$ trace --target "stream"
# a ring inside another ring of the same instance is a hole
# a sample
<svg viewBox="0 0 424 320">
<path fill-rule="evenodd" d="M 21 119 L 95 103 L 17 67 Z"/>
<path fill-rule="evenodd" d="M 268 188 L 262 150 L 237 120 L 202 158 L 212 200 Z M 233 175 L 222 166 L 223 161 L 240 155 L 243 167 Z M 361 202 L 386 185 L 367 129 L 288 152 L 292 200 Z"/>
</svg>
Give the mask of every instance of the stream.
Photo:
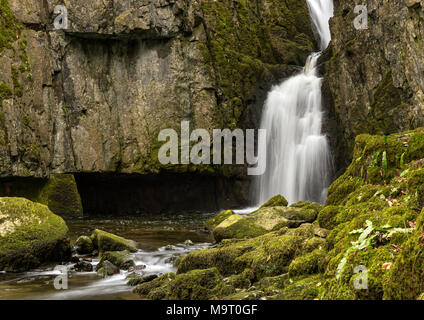
<svg viewBox="0 0 424 320">
<path fill-rule="evenodd" d="M 75 219 L 66 221 L 70 231 L 70 237 L 73 243 L 81 235 L 90 235 L 95 228 L 100 229 L 133 240 L 137 243 L 138 252 L 134 253 L 133 257 L 136 264 L 142 271 L 143 276 L 164 274 L 177 271 L 172 262 L 176 257 L 184 255 L 194 250 L 210 247 L 213 240 L 210 234 L 205 231 L 203 225 L 205 221 L 217 213 L 211 213 L 195 214 L 191 214 L 164 215 L 147 215 L 120 218 L 102 217 L 86 219 Z M 100 300 L 135 300 L 144 298 L 132 292 L 133 287 L 126 285 L 128 271 L 121 270 L 119 274 L 104 278 L 99 277 L 96 272 L 76 272 L 71 270 L 74 264 L 70 263 L 66 265 L 68 271 L 68 290 L 56 290 L 54 286 L 54 279 L 62 273 L 58 270 L 54 270 L 55 265 L 49 266 L 23 273 L 10 273 L 0 272 L 0 300 Z M 94 267 L 100 259 L 92 259 L 91 263 Z"/>
</svg>

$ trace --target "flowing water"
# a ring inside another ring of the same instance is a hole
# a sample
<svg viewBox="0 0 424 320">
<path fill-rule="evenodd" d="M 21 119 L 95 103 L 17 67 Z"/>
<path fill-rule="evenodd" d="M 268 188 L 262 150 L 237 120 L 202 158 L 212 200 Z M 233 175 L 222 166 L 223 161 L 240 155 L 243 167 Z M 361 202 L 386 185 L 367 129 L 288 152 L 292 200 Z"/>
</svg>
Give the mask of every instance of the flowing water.
<svg viewBox="0 0 424 320">
<path fill-rule="evenodd" d="M 328 139 L 322 132 L 323 113 L 321 88 L 322 80 L 318 75 L 317 62 L 321 53 L 311 53 L 302 72 L 288 79 L 270 91 L 267 98 L 260 128 L 267 129 L 267 138 L 266 145 L 259 146 L 259 157 L 266 155 L 266 173 L 257 179 L 255 193 L 257 205 L 263 203 L 275 195 L 280 194 L 284 195 L 290 203 L 307 200 L 324 203 L 330 181 L 332 163 Z M 333 0 L 307 0 L 314 28 L 319 36 L 321 50 L 326 49 L 331 39 L 328 20 L 333 14 Z"/>
<path fill-rule="evenodd" d="M 66 221 L 70 230 L 71 241 L 75 241 L 80 235 L 90 235 L 94 228 L 98 228 L 136 241 L 139 251 L 133 254 L 133 258 L 137 266 L 142 266 L 142 276 L 157 275 L 176 271 L 172 261 L 177 257 L 183 255 L 193 250 L 210 247 L 212 240 L 210 235 L 204 231 L 203 225 L 205 220 L 215 215 L 217 213 L 207 213 L 205 214 L 147 215 L 138 217 L 118 218 L 105 218 L 73 220 Z M 78 272 L 72 271 L 73 264 L 65 265 L 69 271 L 68 290 L 55 290 L 54 285 L 54 279 L 62 273 L 54 270 L 54 266 L 48 266 L 29 272 L 16 274 L 10 273 L 0 273 L 0 300 L 11 299 L 35 299 L 39 300 L 50 299 L 88 299 L 92 300 L 101 299 L 143 299 L 139 295 L 132 293 L 132 287 L 126 285 L 128 272 L 123 270 L 118 274 L 104 279 L 98 276 L 96 272 Z M 100 259 L 93 259 L 91 263 L 94 267 Z M 194 244 L 185 244 L 186 240 L 191 240 Z"/>
<path fill-rule="evenodd" d="M 302 199 L 323 202 L 326 196 L 331 168 L 330 152 L 327 139 L 322 133 L 321 80 L 318 76 L 317 63 L 320 53 L 314 53 L 309 58 L 302 72 L 277 86 L 270 92 L 266 104 L 261 127 L 267 129 L 267 171 L 257 183 L 257 204 L 264 202 L 276 194 L 282 194 L 292 203 Z M 194 250 L 211 246 L 212 239 L 203 229 L 203 222 L 217 213 L 210 214 L 162 215 L 147 215 L 135 218 L 104 218 L 67 221 L 73 242 L 79 235 L 90 235 L 94 228 L 98 228 L 136 241 L 139 249 L 133 256 L 137 266 L 142 266 L 143 275 L 161 274 L 176 271 L 172 263 L 175 258 Z M 68 264 L 69 273 L 68 290 L 56 290 L 53 285 L 54 280 L 61 272 L 53 270 L 54 266 L 47 266 L 30 272 L 15 274 L 0 272 L 0 299 L 141 299 L 140 295 L 132 294 L 132 288 L 126 285 L 128 272 L 122 270 L 119 274 L 103 279 L 94 272 L 78 272 L 72 271 L 73 264 Z M 326 48 L 331 38 L 328 23 L 333 11 L 333 0 L 307 0 L 314 26 L 320 37 L 321 50 Z M 94 267 L 100 260 L 92 259 L 91 263 Z M 248 213 L 250 208 L 237 213 Z M 190 239 L 194 244 L 184 243 Z M 265 145 L 259 147 L 264 150 Z"/>
</svg>

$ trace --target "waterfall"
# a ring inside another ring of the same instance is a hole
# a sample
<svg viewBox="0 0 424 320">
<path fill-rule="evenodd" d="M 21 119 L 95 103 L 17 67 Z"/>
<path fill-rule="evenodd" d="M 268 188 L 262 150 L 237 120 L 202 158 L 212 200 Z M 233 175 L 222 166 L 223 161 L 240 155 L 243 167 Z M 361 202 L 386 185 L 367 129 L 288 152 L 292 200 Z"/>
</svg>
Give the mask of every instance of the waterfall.
<svg viewBox="0 0 424 320">
<path fill-rule="evenodd" d="M 267 98 L 260 128 L 267 129 L 267 137 L 266 146 L 259 146 L 259 157 L 263 156 L 266 151 L 266 172 L 256 180 L 255 194 L 257 205 L 260 205 L 276 194 L 283 194 L 290 203 L 305 200 L 325 203 L 331 172 L 331 158 L 328 140 L 326 136 L 322 134 L 322 122 L 323 118 L 321 89 L 322 81 L 318 74 L 317 63 L 320 53 L 314 53 L 309 56 L 302 72 L 288 79 L 270 91 Z M 319 36 L 321 49 L 325 49 L 331 40 L 331 36 L 328 22 L 333 13 L 333 0 L 307 0 L 313 26 Z"/>
</svg>

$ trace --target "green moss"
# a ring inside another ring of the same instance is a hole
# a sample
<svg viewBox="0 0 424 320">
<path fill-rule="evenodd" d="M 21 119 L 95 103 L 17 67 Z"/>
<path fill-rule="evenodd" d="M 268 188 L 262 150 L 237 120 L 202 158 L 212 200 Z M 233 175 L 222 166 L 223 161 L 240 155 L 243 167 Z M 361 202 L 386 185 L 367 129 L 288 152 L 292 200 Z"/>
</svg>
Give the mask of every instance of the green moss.
<svg viewBox="0 0 424 320">
<path fill-rule="evenodd" d="M 260 207 L 262 208 L 271 207 L 282 206 L 286 207 L 288 205 L 288 201 L 281 195 L 277 195 L 273 197 Z"/>
<path fill-rule="evenodd" d="M 90 254 L 93 252 L 94 248 L 91 238 L 87 236 L 81 236 L 75 241 L 76 251 L 80 254 Z"/>
<path fill-rule="evenodd" d="M 51 176 L 47 183 L 41 191 L 39 197 L 40 201 L 48 205 L 49 208 L 56 214 L 67 217 L 71 217 L 82 216 L 83 212 L 82 204 L 74 176 L 70 174 L 56 174 Z"/>
<path fill-rule="evenodd" d="M 279 1 L 274 1 L 270 4 L 264 1 L 252 2 L 243 0 L 237 2 L 237 8 L 229 1 L 219 1 L 207 0 L 201 2 L 201 8 L 205 21 L 206 32 L 208 36 L 207 41 L 199 45 L 204 57 L 205 62 L 213 68 L 216 74 L 218 90 L 222 95 L 221 107 L 216 110 L 215 120 L 225 127 L 236 128 L 242 114 L 255 91 L 264 73 L 268 72 L 269 65 L 282 64 L 294 64 L 303 66 L 309 53 L 313 50 L 313 35 L 308 11 L 306 3 L 293 0 L 283 2 Z M 269 4 L 273 9 L 269 9 Z"/>
<path fill-rule="evenodd" d="M 402 250 L 391 267 L 389 275 L 385 278 L 384 285 L 384 299 L 417 299 L 424 290 L 424 249 L 423 230 L 422 225 L 419 225 L 417 229 L 402 248 Z M 424 209 L 421 213 L 421 220 L 424 215 Z"/>
<path fill-rule="evenodd" d="M 210 269 L 200 270 L 194 270 L 187 273 L 177 275 L 175 279 L 169 284 L 169 293 L 166 298 L 168 299 L 189 300 L 206 300 L 214 297 L 213 290 L 223 278 L 215 267 Z"/>
<path fill-rule="evenodd" d="M 303 252 L 305 240 L 314 237 L 314 228 L 310 225 L 306 225 L 296 229 L 268 233 L 262 236 L 247 240 L 241 240 L 223 241 L 217 248 L 211 249 L 207 249 L 191 252 L 181 260 L 178 269 L 178 273 L 183 273 L 190 270 L 216 267 L 222 275 L 226 276 L 240 273 L 248 267 L 254 274 L 255 279 L 259 279 L 264 277 L 275 276 L 287 272 L 289 264 L 295 257 Z"/>
<path fill-rule="evenodd" d="M 67 237 L 68 228 L 62 218 L 53 214 L 46 206 L 38 204 L 22 198 L 0 198 L 0 270 L 11 271 L 22 271 L 37 267 L 44 262 L 59 262 L 64 261 L 70 257 L 70 243 Z"/>
<path fill-rule="evenodd" d="M 8 99 L 12 97 L 13 96 L 13 92 L 12 91 L 4 82 L 0 83 L 0 100 L 3 99 Z"/>
<path fill-rule="evenodd" d="M 321 210 L 318 216 L 318 222 L 321 228 L 332 229 L 337 225 L 335 218 L 340 212 L 343 208 L 342 206 L 327 206 L 322 210 Z"/>
<path fill-rule="evenodd" d="M 408 157 L 410 160 L 423 159 L 424 157 L 424 133 L 422 132 L 416 132 L 410 137 L 409 142 L 408 153 Z"/>
<path fill-rule="evenodd" d="M 70 174 L 54 174 L 48 179 L 35 179 L 31 178 L 23 179 L 18 179 L 11 181 L 0 181 L 0 196 L 6 196 L 23 197 L 35 202 L 47 205 L 51 211 L 58 215 L 66 217 L 74 217 L 81 216 L 83 212 L 81 200 L 79 195 L 74 177 Z M 33 154 L 39 154 L 40 152 L 38 147 L 31 146 L 26 151 Z"/>
<path fill-rule="evenodd" d="M 95 249 L 100 252 L 111 251 L 122 251 L 127 250 L 131 252 L 136 252 L 137 250 L 133 241 L 129 240 L 107 232 L 100 230 L 96 229 L 91 236 L 92 241 Z"/>
<path fill-rule="evenodd" d="M 0 0 L 0 52 L 5 48 L 11 48 L 11 44 L 16 40 L 22 27 L 16 20 L 9 6 L 8 0 Z"/>
<path fill-rule="evenodd" d="M 98 270 L 103 267 L 106 261 L 108 261 L 119 268 L 119 269 L 126 270 L 130 269 L 130 268 L 135 266 L 134 260 L 132 258 L 129 251 L 127 250 L 123 250 L 125 251 L 121 251 L 105 252 L 103 253 L 101 259 L 97 265 L 95 270 Z"/>
<path fill-rule="evenodd" d="M 13 85 L 13 91 L 14 95 L 18 97 L 22 97 L 23 95 L 23 85 L 20 81 L 20 72 L 18 68 L 12 65 L 11 68 L 12 79 Z"/>
<path fill-rule="evenodd" d="M 205 227 L 209 230 L 211 231 L 221 223 L 235 213 L 232 212 L 234 211 L 228 210 L 222 212 L 216 216 L 210 219 L 205 222 Z"/>
<path fill-rule="evenodd" d="M 294 277 L 302 275 L 321 273 L 325 271 L 326 263 L 326 252 L 321 249 L 317 249 L 309 253 L 298 257 L 291 262 L 288 270 L 290 277 Z"/>
</svg>

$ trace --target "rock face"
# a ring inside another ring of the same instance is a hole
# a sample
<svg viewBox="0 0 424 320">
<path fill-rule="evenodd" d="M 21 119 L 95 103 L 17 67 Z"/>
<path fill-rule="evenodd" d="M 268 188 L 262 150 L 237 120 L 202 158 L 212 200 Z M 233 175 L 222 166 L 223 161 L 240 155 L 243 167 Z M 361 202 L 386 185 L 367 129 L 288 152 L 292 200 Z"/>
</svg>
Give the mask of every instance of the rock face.
<svg viewBox="0 0 424 320">
<path fill-rule="evenodd" d="M 189 120 L 192 128 L 253 128 L 257 126 L 266 93 L 270 86 L 294 72 L 303 65 L 309 52 L 314 51 L 315 41 L 305 1 L 291 0 L 283 2 L 275 0 L 245 1 L 241 2 L 204 0 L 198 1 L 164 1 L 154 0 L 132 1 L 64 1 L 68 11 L 69 27 L 64 31 L 53 31 L 55 1 L 38 1 L 16 0 L 9 4 L 2 0 L 0 48 L 0 98 L 2 109 L 0 120 L 0 177 L 47 177 L 53 173 L 118 173 L 156 174 L 163 171 L 211 173 L 236 179 L 246 184 L 245 167 L 176 167 L 162 166 L 157 159 L 159 131 L 164 128 L 178 129 L 182 120 Z M 247 188 L 231 188 L 242 193 L 241 199 L 247 199 Z"/>
<path fill-rule="evenodd" d="M 355 137 L 361 133 L 378 134 L 388 134 L 418 127 L 424 125 L 424 56 L 423 1 L 394 0 L 389 2 L 372 0 L 361 1 L 339 0 L 334 2 L 334 17 L 331 21 L 332 42 L 324 56 L 329 59 L 325 67 L 326 76 L 324 85 L 329 113 L 339 127 L 332 132 L 334 148 L 339 152 L 337 161 L 340 168 L 348 162 L 352 154 Z M 354 20 L 359 14 L 354 13 L 355 5 L 365 5 L 368 10 L 368 30 L 355 30 Z"/>
<path fill-rule="evenodd" d="M 62 218 L 53 214 L 46 206 L 32 202 L 22 198 L 0 198 L 0 271 L 24 271 L 37 267 L 44 263 L 54 262 L 59 263 L 70 258 L 71 252 L 70 241 L 67 236 L 68 229 Z"/>
</svg>

